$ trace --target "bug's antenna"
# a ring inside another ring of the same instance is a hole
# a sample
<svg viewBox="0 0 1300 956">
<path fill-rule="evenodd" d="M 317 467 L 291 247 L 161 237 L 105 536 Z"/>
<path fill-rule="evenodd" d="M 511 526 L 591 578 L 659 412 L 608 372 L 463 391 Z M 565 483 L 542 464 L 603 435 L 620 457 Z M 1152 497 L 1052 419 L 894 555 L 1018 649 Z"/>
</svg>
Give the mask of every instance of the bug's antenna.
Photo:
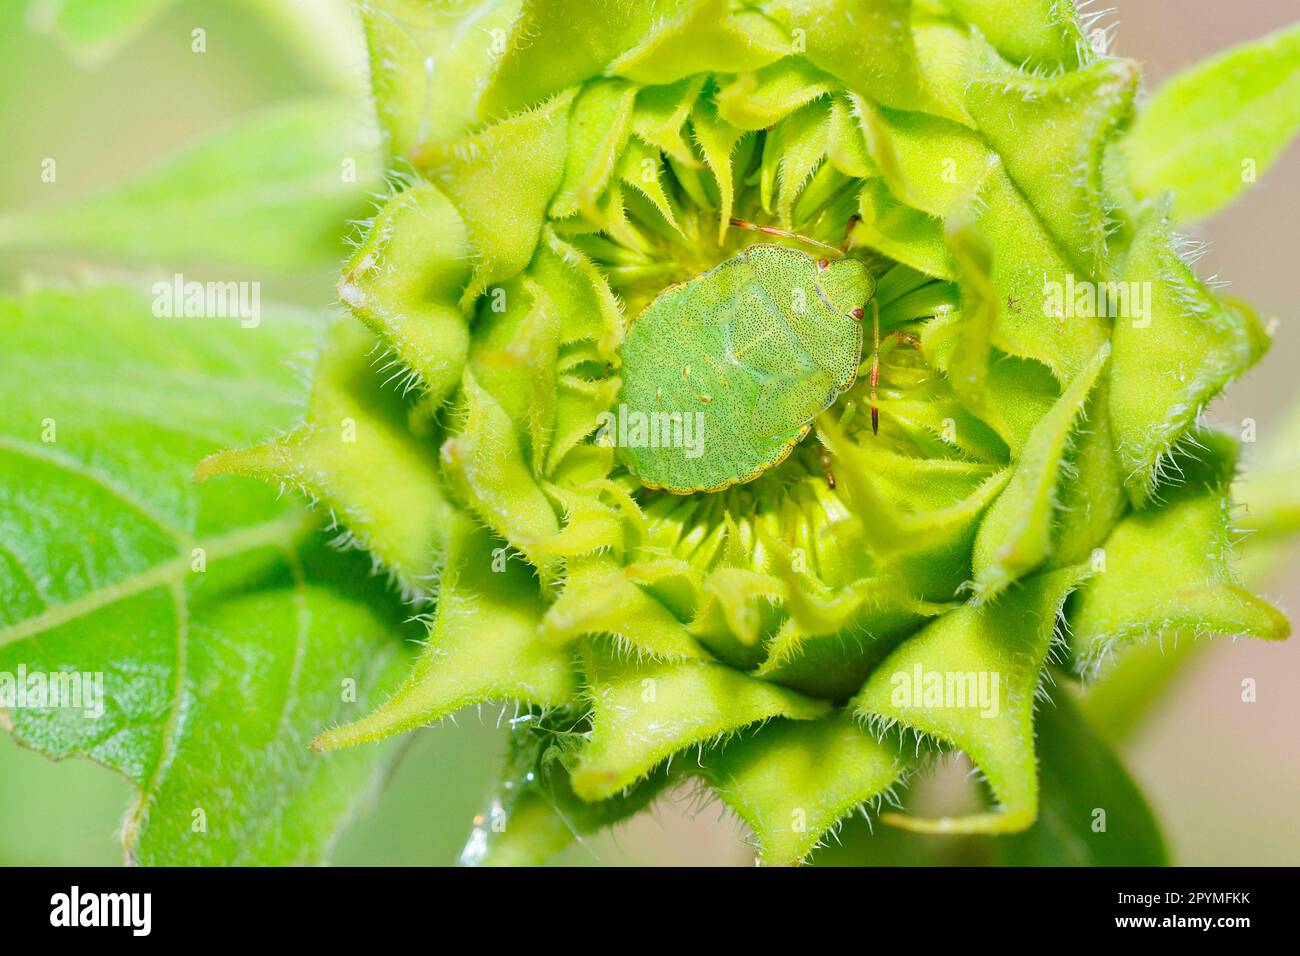
<svg viewBox="0 0 1300 956">
<path fill-rule="evenodd" d="M 873 339 L 872 364 L 870 375 L 870 414 L 872 431 L 873 435 L 878 434 L 879 412 L 876 402 L 876 389 L 878 381 L 879 373 L 880 330 L 878 301 L 873 297 L 871 302 L 872 310 L 872 335 Z"/>
<path fill-rule="evenodd" d="M 799 241 L 828 251 L 841 258 L 846 255 L 844 250 L 826 243 L 807 237 L 772 227 L 759 225 L 739 218 L 732 218 L 728 221 L 732 226 Z"/>
</svg>

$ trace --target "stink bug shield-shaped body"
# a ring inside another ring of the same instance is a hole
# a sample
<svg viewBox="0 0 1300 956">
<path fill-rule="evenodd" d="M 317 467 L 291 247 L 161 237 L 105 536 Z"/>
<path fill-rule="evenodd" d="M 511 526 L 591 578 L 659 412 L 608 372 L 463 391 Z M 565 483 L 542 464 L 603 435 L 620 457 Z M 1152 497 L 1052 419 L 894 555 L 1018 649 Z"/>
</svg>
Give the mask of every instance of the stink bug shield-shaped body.
<svg viewBox="0 0 1300 956">
<path fill-rule="evenodd" d="M 623 383 L 619 399 L 620 431 L 615 442 L 623 460 L 644 485 L 674 492 L 717 491 L 752 480 L 784 460 L 810 429 L 812 420 L 854 383 L 862 356 L 864 308 L 874 292 L 874 281 L 864 265 L 853 258 L 820 258 L 777 244 L 755 244 L 711 270 L 661 292 L 634 321 L 621 348 Z"/>
</svg>

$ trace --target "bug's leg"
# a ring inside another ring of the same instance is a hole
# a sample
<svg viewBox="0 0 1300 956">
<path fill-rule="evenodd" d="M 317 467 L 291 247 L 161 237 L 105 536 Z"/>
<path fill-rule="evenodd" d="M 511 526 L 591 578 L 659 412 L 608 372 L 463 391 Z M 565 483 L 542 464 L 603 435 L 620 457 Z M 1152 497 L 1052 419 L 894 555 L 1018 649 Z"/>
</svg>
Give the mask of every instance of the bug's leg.
<svg viewBox="0 0 1300 956">
<path fill-rule="evenodd" d="M 832 462 L 829 450 L 824 443 L 819 442 L 818 447 L 819 459 L 828 488 L 832 490 L 836 489 L 836 483 L 832 469 Z"/>
<path fill-rule="evenodd" d="M 873 435 L 878 434 L 879 418 L 879 412 L 876 402 L 876 391 L 879 374 L 880 331 L 878 302 L 873 298 L 871 303 L 872 309 L 872 362 L 869 382 L 870 388 L 870 410 L 871 426 Z"/>
<path fill-rule="evenodd" d="M 900 343 L 919 349 L 921 345 L 920 339 L 911 333 L 900 331 L 891 332 L 882 342 L 880 335 L 878 303 L 873 299 L 872 304 L 873 315 L 872 330 L 872 339 L 873 343 L 869 383 L 870 387 L 870 410 L 872 430 L 873 435 L 878 434 L 879 418 L 879 410 L 875 403 L 881 356 Z"/>
<path fill-rule="evenodd" d="M 911 333 L 900 331 L 895 331 L 883 337 L 881 341 L 880 350 L 882 357 L 887 356 L 896 345 L 901 344 L 917 349 L 921 349 L 921 341 L 919 337 Z"/>
<path fill-rule="evenodd" d="M 854 213 L 847 220 L 844 233 L 843 241 L 840 247 L 841 252 L 847 255 L 852 246 L 852 238 L 851 236 L 853 228 L 861 219 L 860 214 Z"/>
<path fill-rule="evenodd" d="M 740 228 L 802 242 L 827 250 L 838 256 L 844 256 L 843 250 L 818 240 L 768 226 L 763 226 L 738 218 L 731 218 L 729 221 L 730 225 Z"/>
</svg>

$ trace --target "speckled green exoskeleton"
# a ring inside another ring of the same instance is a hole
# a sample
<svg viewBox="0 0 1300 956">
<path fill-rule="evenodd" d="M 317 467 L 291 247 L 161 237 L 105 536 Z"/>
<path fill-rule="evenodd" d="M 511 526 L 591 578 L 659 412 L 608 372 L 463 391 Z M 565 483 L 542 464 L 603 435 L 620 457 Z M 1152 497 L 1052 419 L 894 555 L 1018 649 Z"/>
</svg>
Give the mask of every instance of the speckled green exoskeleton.
<svg viewBox="0 0 1300 956">
<path fill-rule="evenodd" d="M 676 493 L 717 491 L 752 480 L 783 461 L 810 430 L 812 421 L 856 381 L 863 350 L 863 318 L 876 284 L 862 262 L 824 244 L 735 220 L 734 225 L 798 239 L 828 250 L 822 257 L 776 244 L 754 244 L 709 271 L 663 290 L 635 319 L 621 348 L 623 382 L 617 412 L 605 433 L 643 485 Z"/>
</svg>

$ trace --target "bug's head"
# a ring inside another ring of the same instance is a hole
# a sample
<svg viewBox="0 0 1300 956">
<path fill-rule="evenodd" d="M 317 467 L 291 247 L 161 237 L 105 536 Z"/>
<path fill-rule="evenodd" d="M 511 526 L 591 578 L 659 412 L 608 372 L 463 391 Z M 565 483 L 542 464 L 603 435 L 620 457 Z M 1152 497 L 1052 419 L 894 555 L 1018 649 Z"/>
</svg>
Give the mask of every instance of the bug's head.
<svg viewBox="0 0 1300 956">
<path fill-rule="evenodd" d="M 819 260 L 818 285 L 839 314 L 851 314 L 861 320 L 862 311 L 874 293 L 876 283 L 861 260 L 849 257 Z"/>
</svg>

